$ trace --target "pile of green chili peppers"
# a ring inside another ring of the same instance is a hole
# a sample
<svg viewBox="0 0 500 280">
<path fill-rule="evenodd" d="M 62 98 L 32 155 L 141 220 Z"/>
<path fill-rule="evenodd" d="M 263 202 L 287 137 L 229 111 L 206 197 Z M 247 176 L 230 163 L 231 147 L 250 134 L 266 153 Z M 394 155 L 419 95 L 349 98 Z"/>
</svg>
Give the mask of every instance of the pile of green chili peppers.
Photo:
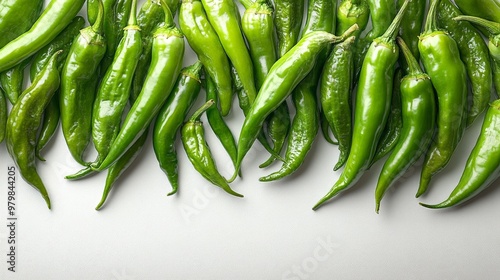
<svg viewBox="0 0 500 280">
<path fill-rule="evenodd" d="M 38 161 L 45 161 L 40 153 L 60 127 L 69 153 L 81 169 L 65 176 L 66 180 L 78 180 L 99 172 L 107 172 L 107 179 L 96 211 L 104 207 L 115 183 L 140 154 L 150 138 L 158 164 L 171 187 L 168 196 L 180 191 L 177 149 L 182 147 L 192 165 L 205 179 L 234 197 L 243 198 L 229 185 L 242 175 L 244 159 L 258 139 L 269 157 L 259 168 L 280 164 L 281 168 L 258 180 L 268 182 L 288 177 L 300 169 L 320 132 L 329 143 L 338 146 L 339 158 L 332 165 L 333 172 L 339 170 L 340 175 L 329 191 L 313 206 L 314 211 L 358 183 L 363 174 L 379 161 L 383 163 L 375 190 L 375 209 L 378 214 L 385 192 L 418 161 L 422 162 L 420 182 L 416 189 L 416 198 L 425 194 L 432 185 L 432 179 L 447 167 L 469 127 L 482 120 L 482 127 L 457 186 L 443 203 L 420 205 L 430 208 L 444 208 L 458 205 L 472 198 L 500 177 L 500 100 L 496 94 L 500 89 L 500 0 L 145 0 L 138 4 L 136 0 L 5 0 L 0 4 L 0 136 L 24 180 L 40 192 L 48 207 L 52 205 L 48 191 L 37 171 Z M 206 127 L 213 131 L 233 164 L 234 173 L 226 177 L 221 173 L 205 137 Z M 234 98 L 245 117 L 238 138 L 232 133 L 229 116 L 235 113 Z M 186 48 L 190 48 L 198 58 L 193 64 L 185 65 Z M 29 66 L 31 84 L 25 88 L 24 73 Z M 202 121 L 203 114 L 208 121 L 206 126 Z"/>
</svg>

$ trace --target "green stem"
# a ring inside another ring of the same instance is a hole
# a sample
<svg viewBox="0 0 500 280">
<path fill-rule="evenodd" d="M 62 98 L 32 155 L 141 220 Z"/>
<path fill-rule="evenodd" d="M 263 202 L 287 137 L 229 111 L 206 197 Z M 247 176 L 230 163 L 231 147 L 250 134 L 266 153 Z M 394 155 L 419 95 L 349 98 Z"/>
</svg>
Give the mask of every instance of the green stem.
<svg viewBox="0 0 500 280">
<path fill-rule="evenodd" d="M 396 38 L 398 34 L 400 25 L 407 8 L 408 5 L 411 0 L 406 0 L 401 7 L 391 24 L 385 32 L 381 37 L 385 40 L 390 41 L 394 41 Z"/>
<path fill-rule="evenodd" d="M 397 37 L 397 41 L 404 56 L 406 61 L 409 68 L 408 74 L 411 75 L 415 75 L 422 74 L 422 72 L 420 66 L 418 62 L 407 45 L 401 37 Z"/>
<path fill-rule="evenodd" d="M 458 16 L 452 19 L 457 20 L 463 20 L 468 21 L 481 26 L 485 28 L 493 35 L 499 35 L 500 33 L 500 23 L 498 23 L 481 18 L 472 16 Z"/>
<path fill-rule="evenodd" d="M 137 24 L 136 14 L 137 12 L 137 0 L 132 0 L 131 5 L 130 13 L 128 21 L 128 26 L 136 26 Z"/>
<path fill-rule="evenodd" d="M 210 99 L 193 114 L 189 120 L 189 122 L 195 122 L 200 120 L 202 114 L 209 108 L 214 104 L 214 100 L 212 99 Z"/>
<path fill-rule="evenodd" d="M 104 13 L 104 6 L 102 2 L 102 0 L 98 0 L 98 13 L 96 19 L 96 20 L 92 26 L 92 30 L 96 33 L 101 34 L 103 33 L 104 19 L 103 21 Z"/>
<path fill-rule="evenodd" d="M 245 9 L 247 9 L 253 5 L 254 3 L 254 1 L 250 0 L 239 0 L 242 5 L 243 5 Z"/>
<path fill-rule="evenodd" d="M 173 17 L 169 7 L 168 6 L 165 1 L 166 0 L 161 0 L 161 5 L 163 9 L 165 16 L 165 23 L 166 27 L 174 27 L 175 25 Z"/>
<path fill-rule="evenodd" d="M 438 5 L 440 0 L 431 0 L 431 2 L 424 27 L 424 31 L 423 34 L 429 34 L 433 32 L 438 30 L 437 21 L 437 15 Z"/>
</svg>

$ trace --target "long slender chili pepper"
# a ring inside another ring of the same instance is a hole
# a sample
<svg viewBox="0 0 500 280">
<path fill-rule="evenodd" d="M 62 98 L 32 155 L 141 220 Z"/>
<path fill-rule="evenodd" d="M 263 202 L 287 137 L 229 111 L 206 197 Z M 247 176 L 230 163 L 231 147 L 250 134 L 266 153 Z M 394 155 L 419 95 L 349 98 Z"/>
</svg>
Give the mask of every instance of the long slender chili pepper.
<svg viewBox="0 0 500 280">
<path fill-rule="evenodd" d="M 410 0 L 407 0 L 403 5 L 387 30 L 382 36 L 374 39 L 365 57 L 361 71 L 356 98 L 352 143 L 349 155 L 343 171 L 338 180 L 332 187 L 328 193 L 312 208 L 316 210 L 327 201 L 343 191 L 351 187 L 357 182 L 364 172 L 369 166 L 375 154 L 377 146 L 389 114 L 392 91 L 394 73 L 399 51 L 395 41 L 399 28 L 400 22 L 405 14 L 406 8 Z"/>
<path fill-rule="evenodd" d="M 48 144 L 56 132 L 59 125 L 60 116 L 59 99 L 59 91 L 56 92 L 47 106 L 43 115 L 43 119 L 38 137 L 37 138 L 37 142 L 35 150 L 35 154 L 38 159 L 42 161 L 45 161 L 44 157 L 40 154 L 42 149 Z"/>
<path fill-rule="evenodd" d="M 3 89 L 7 97 L 12 104 L 16 103 L 23 89 L 24 77 L 24 71 L 27 66 L 31 63 L 31 59 L 28 58 L 18 64 L 10 69 L 4 72 L 0 73 L 0 85 Z"/>
<path fill-rule="evenodd" d="M 177 138 L 177 134 L 185 120 L 188 113 L 198 96 L 201 89 L 201 82 L 200 78 L 202 66 L 201 62 L 199 61 L 194 64 L 183 69 L 172 92 L 167 99 L 160 111 L 154 125 L 153 136 L 153 148 L 160 167 L 167 177 L 172 187 L 172 191 L 167 195 L 172 195 L 176 193 L 178 189 L 178 166 L 177 153 L 175 147 L 175 141 Z"/>
<path fill-rule="evenodd" d="M 117 49 L 113 62 L 107 70 L 100 84 L 94 104 L 92 115 L 92 138 L 98 154 L 97 159 L 92 163 L 95 167 L 100 165 L 109 152 L 115 139 L 119 132 L 122 115 L 130 95 L 130 89 L 136 65 L 142 49 L 141 40 L 141 33 L 136 21 L 136 5 L 137 1 L 133 0 L 128 26 L 124 30 L 124 35 Z M 73 175 L 66 176 L 67 179 L 78 179 L 92 173 L 93 169 L 89 165 L 87 167 Z"/>
<path fill-rule="evenodd" d="M 436 91 L 438 101 L 437 134 L 426 156 L 421 174 L 420 185 L 416 195 L 417 197 L 423 194 L 427 190 L 431 177 L 443 169 L 448 163 L 454 151 L 461 139 L 465 129 L 467 104 L 467 75 L 465 67 L 460 58 L 459 50 L 455 41 L 446 32 L 442 31 L 437 28 L 437 12 L 439 0 L 432 0 L 423 34 L 420 36 L 419 49 L 424 67 L 425 71 L 430 77 L 433 85 Z"/>
<path fill-rule="evenodd" d="M 339 5 L 337 11 L 336 31 L 335 34 L 339 35 L 346 31 L 349 27 L 355 24 L 359 25 L 359 29 L 351 35 L 359 38 L 360 33 L 364 31 L 368 23 L 369 19 L 370 12 L 368 4 L 365 0 L 342 0 Z"/>
<path fill-rule="evenodd" d="M 288 134 L 289 134 L 291 121 L 289 108 L 287 102 L 283 102 L 270 114 L 266 120 L 267 136 L 270 140 L 273 145 L 273 152 L 266 161 L 259 165 L 260 168 L 265 168 L 272 164 L 276 158 L 274 154 L 280 154 L 286 141 Z M 263 134 L 266 135 L 266 133 Z"/>
<path fill-rule="evenodd" d="M 492 103 L 486 113 L 480 133 L 476 143 L 468 159 L 464 170 L 459 182 L 447 199 L 440 203 L 434 205 L 419 203 L 423 206 L 434 209 L 452 207 L 460 204 L 472 198 L 489 186 L 500 176 L 500 145 L 498 145 L 498 139 L 500 139 L 500 99 Z"/>
<path fill-rule="evenodd" d="M 6 97 L 2 89 L 0 87 L 0 144 L 5 138 L 6 126 L 8 114 L 7 109 L 8 111 Z"/>
<path fill-rule="evenodd" d="M 36 138 L 38 129 L 42 121 L 42 115 L 45 108 L 53 95 L 59 86 L 60 81 L 59 74 L 56 63 L 57 57 L 61 52 L 56 52 L 37 77 L 30 86 L 24 91 L 19 100 L 12 108 L 7 121 L 6 132 L 6 145 L 10 155 L 17 165 L 21 175 L 25 181 L 39 191 L 46 202 L 49 209 L 51 208 L 50 198 L 44 185 L 37 171 L 36 165 L 35 148 Z"/>
<path fill-rule="evenodd" d="M 489 52 L 491 59 L 491 63 L 493 75 L 493 79 L 497 92 L 500 92 L 500 23 L 488 21 L 481 18 L 466 16 L 460 16 L 455 18 L 455 20 L 466 20 L 483 27 L 490 33 L 488 42 L 488 46 Z"/>
<path fill-rule="evenodd" d="M 461 16 L 461 12 L 448 0 L 441 0 L 438 12 L 438 24 L 443 27 L 456 42 L 460 52 L 460 56 L 466 68 L 472 91 L 472 104 L 468 107 L 467 124 L 469 127 L 479 115 L 487 109 L 490 98 L 493 85 L 492 76 L 492 71 L 488 51 L 488 47 L 479 31 L 469 22 L 452 20 L 455 16 Z"/>
<path fill-rule="evenodd" d="M 323 110 L 320 110 L 319 119 L 320 117 L 320 129 L 325 140 L 329 143 L 333 145 L 339 145 L 338 141 L 336 138 L 336 131 L 330 127 Z M 331 138 L 330 131 L 335 139 L 335 140 Z"/>
<path fill-rule="evenodd" d="M 398 42 L 407 62 L 409 73 L 401 80 L 402 118 L 403 124 L 402 131 L 396 146 L 386 161 L 380 174 L 375 192 L 375 201 L 376 205 L 375 210 L 378 213 L 381 201 L 388 188 L 412 165 L 426 152 L 431 142 L 435 127 L 436 106 L 434 90 L 430 78 L 427 74 L 423 73 L 418 62 L 409 48 L 400 37 Z"/>
<path fill-rule="evenodd" d="M 184 124 L 181 131 L 181 137 L 184 149 L 190 161 L 195 169 L 206 179 L 215 185 L 221 188 L 229 194 L 239 197 L 244 197 L 240 194 L 231 189 L 225 178 L 218 172 L 215 161 L 213 159 L 209 147 L 206 142 L 204 136 L 204 130 L 202 122 L 200 120 L 202 113 L 208 108 L 214 104 L 214 100 L 209 100 L 193 114 L 189 121 Z"/>
<path fill-rule="evenodd" d="M 245 40 L 240 28 L 240 17 L 236 5 L 233 0 L 201 0 L 206 12 L 207 17 L 217 34 L 224 49 L 232 64 L 236 70 L 247 93 L 251 104 L 254 101 L 257 93 L 255 85 L 254 75 L 251 57 L 246 46 Z M 224 116 L 229 113 L 231 102 L 227 102 L 229 106 L 221 107 L 221 111 Z M 230 98 L 224 97 L 224 100 L 232 100 L 232 94 Z M 222 95 L 220 102 L 223 102 Z"/>
<path fill-rule="evenodd" d="M 183 35 L 176 27 L 172 16 L 167 5 L 163 1 L 162 5 L 165 13 L 165 24 L 154 31 L 152 47 L 152 57 L 150 66 L 141 92 L 132 106 L 126 117 L 105 158 L 100 164 L 96 163 L 91 165 L 93 169 L 99 171 L 107 168 L 126 152 L 148 127 L 168 97 L 173 88 L 182 67 L 182 62 L 185 48 Z"/>
<path fill-rule="evenodd" d="M 398 68 L 394 74 L 393 85 L 393 93 L 392 93 L 390 110 L 387 122 L 377 147 L 377 150 L 370 165 L 370 167 L 376 162 L 391 152 L 396 145 L 399 139 L 401 133 L 402 127 L 402 112 L 401 95 L 400 90 L 401 86 L 402 72 L 401 68 Z"/>
<path fill-rule="evenodd" d="M 223 115 L 227 115 L 231 106 L 233 93 L 231 79 L 231 67 L 223 46 L 218 36 L 216 31 L 211 25 L 200 0 L 183 0 L 181 6 L 179 16 L 179 27 L 184 34 L 189 44 L 203 64 L 206 73 L 215 83 L 217 87 L 218 99 L 220 103 L 220 107 Z"/>
<path fill-rule="evenodd" d="M 212 106 L 206 110 L 206 115 L 208 122 L 214 133 L 220 141 L 230 158 L 234 165 L 236 165 L 237 153 L 237 145 L 233 135 L 230 129 L 224 120 L 220 111 L 216 106 Z M 205 89 L 206 93 L 206 100 L 214 100 L 215 103 L 217 103 L 217 91 L 215 83 L 209 78 L 211 77 L 206 77 L 206 85 Z"/>
<path fill-rule="evenodd" d="M 43 12 L 37 20 L 32 26 L 30 30 L 24 33 L 4 46 L 0 50 L 0 72 L 7 70 L 16 65 L 20 62 L 32 55 L 51 41 L 69 24 L 80 10 L 86 0 L 52 0 L 47 6 Z"/>
<path fill-rule="evenodd" d="M 455 3 L 465 15 L 480 17 L 492 21 L 496 22 L 500 22 L 500 1 L 496 0 L 477 0 L 473 1 L 467 0 L 454 0 Z"/>
<path fill-rule="evenodd" d="M 43 0 L 5 0 L 0 3 L 0 30 L 2 31 L 2 35 L 0 39 L 0 48 L 16 38 L 31 28 L 31 27 L 40 15 L 44 2 Z"/>
<path fill-rule="evenodd" d="M 243 159 L 257 137 L 267 116 L 279 106 L 291 93 L 298 84 L 312 69 L 318 55 L 326 46 L 343 40 L 350 35 L 357 28 L 356 24 L 341 36 L 335 36 L 329 32 L 319 31 L 312 32 L 305 36 L 287 53 L 274 64 L 264 82 L 255 101 L 247 114 L 242 127 L 238 143 L 238 158 L 236 171 L 230 181 L 234 180 L 239 172 L 240 167 Z"/>
<path fill-rule="evenodd" d="M 281 57 L 285 55 L 298 41 L 300 34 L 300 29 L 302 25 L 304 10 L 304 1 L 288 0 L 274 0 L 275 8 L 275 23 L 278 40 L 278 56 Z"/>
<path fill-rule="evenodd" d="M 74 42 L 68 52 L 66 61 L 61 72 L 61 84 L 59 100 L 59 105 L 61 113 L 61 125 L 63 134 L 68 148 L 73 158 L 79 163 L 86 166 L 88 163 L 84 161 L 83 156 L 91 137 L 92 117 L 92 110 L 97 88 L 97 73 L 99 65 L 105 53 L 106 47 L 105 39 L 103 36 L 103 25 L 104 7 L 101 3 L 97 17 L 93 25 L 80 30 L 80 34 L 75 38 Z"/>
<path fill-rule="evenodd" d="M 131 97 L 137 97 L 140 93 L 151 62 L 151 53 L 152 49 L 153 33 L 158 26 L 164 21 L 164 13 L 160 1 L 156 0 L 148 0 L 142 5 L 137 18 L 138 25 L 141 31 L 142 51 L 133 77 Z M 175 14 L 175 11 L 171 10 L 172 14 Z"/>
<path fill-rule="evenodd" d="M 321 79 L 320 90 L 320 102 L 327 122 L 332 130 L 336 132 L 336 137 L 338 141 L 340 154 L 339 159 L 333 170 L 337 170 L 344 165 L 347 160 L 352 140 L 352 101 L 351 92 L 353 85 L 353 50 L 356 37 L 351 36 L 342 43 L 335 45 L 325 63 Z"/>
<path fill-rule="evenodd" d="M 413 55 L 418 61 L 419 57 L 418 43 L 419 39 L 418 36 L 421 34 L 425 16 L 427 0 L 412 0 L 409 4 L 407 11 L 407 15 L 412 15 L 404 18 L 400 26 L 399 33 L 401 37 L 407 44 L 411 51 Z M 397 0 L 397 9 L 404 3 L 404 0 Z M 400 58 L 400 62 L 404 65 L 406 60 Z M 408 68 L 405 66 L 401 67 L 406 70 Z"/>
</svg>

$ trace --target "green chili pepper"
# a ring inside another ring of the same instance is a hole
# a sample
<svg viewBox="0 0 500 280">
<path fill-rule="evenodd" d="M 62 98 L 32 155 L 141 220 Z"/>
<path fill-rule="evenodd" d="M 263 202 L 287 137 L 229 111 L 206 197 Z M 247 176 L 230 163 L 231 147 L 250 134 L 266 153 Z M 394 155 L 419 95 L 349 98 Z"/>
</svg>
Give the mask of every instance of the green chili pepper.
<svg viewBox="0 0 500 280">
<path fill-rule="evenodd" d="M 24 33 L 4 46 L 0 50 L 0 72 L 10 69 L 22 61 L 35 53 L 53 40 L 73 19 L 80 10 L 83 5 L 85 0 L 52 0 L 47 6 L 41 15 L 32 26 L 30 30 Z"/>
<path fill-rule="evenodd" d="M 176 27 L 167 5 L 162 3 L 165 14 L 165 24 L 157 29 L 154 33 L 153 37 L 151 66 L 150 66 L 141 92 L 132 106 L 126 117 L 118 134 L 112 143 L 106 157 L 101 163 L 91 164 L 91 168 L 98 171 L 106 169 L 118 159 L 142 134 L 150 124 L 166 100 L 174 86 L 181 69 L 184 55 L 184 38 L 181 32 Z"/>
<path fill-rule="evenodd" d="M 402 109 L 400 88 L 401 88 L 402 71 L 399 67 L 394 74 L 393 85 L 393 93 L 392 93 L 390 110 L 387 122 L 381 137 L 378 144 L 376 153 L 371 163 L 370 167 L 376 162 L 391 152 L 396 145 L 400 136 L 402 128 Z"/>
<path fill-rule="evenodd" d="M 348 158 L 343 171 L 338 180 L 329 191 L 313 208 L 315 211 L 327 201 L 343 191 L 351 187 L 358 181 L 370 164 L 375 154 L 378 142 L 381 136 L 389 115 L 395 67 L 398 57 L 399 52 L 398 47 L 395 41 L 399 28 L 400 23 L 405 13 L 410 0 L 407 0 L 403 5 L 389 27 L 383 35 L 373 40 L 364 60 L 360 75 L 356 97 L 352 143 Z"/>
<path fill-rule="evenodd" d="M 467 76 L 465 67 L 463 63 L 460 59 L 460 54 L 456 43 L 451 36 L 437 28 L 437 12 L 439 0 L 432 0 L 423 33 L 420 37 L 419 46 L 422 61 L 426 72 L 430 77 L 433 85 L 436 91 L 438 101 L 437 130 L 437 134 L 425 158 L 420 181 L 420 185 L 416 197 L 422 195 L 427 189 L 432 176 L 444 168 L 448 163 L 454 151 L 461 139 L 465 129 L 467 104 Z"/>
<path fill-rule="evenodd" d="M 404 18 L 401 24 L 400 28 L 399 33 L 402 38 L 408 45 L 413 55 L 418 61 L 419 57 L 418 43 L 419 39 L 418 36 L 421 34 L 426 10 L 426 0 L 414 0 L 409 3 L 407 10 L 407 15 L 412 15 Z M 397 0 L 397 9 L 404 3 L 404 0 Z M 405 65 L 404 64 L 406 60 L 400 59 L 401 64 Z M 401 67 L 406 70 L 407 66 Z"/>
<path fill-rule="evenodd" d="M 204 130 L 202 122 L 200 120 L 202 113 L 208 108 L 214 104 L 214 100 L 209 100 L 193 114 L 189 121 L 184 124 L 181 131 L 181 137 L 183 146 L 190 161 L 196 170 L 206 179 L 215 185 L 221 188 L 229 194 L 239 197 L 243 197 L 244 196 L 232 190 L 225 179 L 218 171 L 215 163 L 212 157 L 209 147 L 206 142 L 204 136 Z"/>
<path fill-rule="evenodd" d="M 92 116 L 92 110 L 97 88 L 97 74 L 99 65 L 105 53 L 106 45 L 105 39 L 103 36 L 103 25 L 104 7 L 101 0 L 101 8 L 93 25 L 80 30 L 80 34 L 76 37 L 67 55 L 68 56 L 61 73 L 61 84 L 59 100 L 61 115 L 61 125 L 63 134 L 68 148 L 73 158 L 79 163 L 83 165 L 89 165 L 83 158 L 87 146 L 91 138 Z"/>
<path fill-rule="evenodd" d="M 80 30 L 84 27 L 85 21 L 83 17 L 78 16 L 73 19 L 62 32 L 48 44 L 38 51 L 34 57 L 30 69 L 30 78 L 32 81 L 50 59 L 55 52 L 59 50 L 64 50 L 58 58 L 58 68 L 61 69 L 64 64 L 66 58 L 69 50 L 73 42 L 75 37 L 79 34 Z"/>
<path fill-rule="evenodd" d="M 458 20 L 465 20 L 486 28 L 489 34 L 488 46 L 489 52 L 491 59 L 491 64 L 493 75 L 493 81 L 497 92 L 500 92 L 500 23 L 485 20 L 481 18 L 466 16 L 459 16 L 453 19 Z"/>
<path fill-rule="evenodd" d="M 276 158 L 274 154 L 280 154 L 289 133 L 290 129 L 291 120 L 290 115 L 288 104 L 286 102 L 282 102 L 266 119 L 267 129 L 267 135 L 273 145 L 273 152 L 265 162 L 259 165 L 260 168 L 265 168 L 272 164 Z"/>
<path fill-rule="evenodd" d="M 278 40 L 278 57 L 284 56 L 298 41 L 304 13 L 304 1 L 290 0 L 274 0 L 275 8 L 275 23 Z"/>
<path fill-rule="evenodd" d="M 24 60 L 12 68 L 4 72 L 0 73 L 0 85 L 3 89 L 12 105 L 16 103 L 23 89 L 24 77 L 24 71 L 27 66 L 31 63 L 31 59 L 29 58 Z"/>
<path fill-rule="evenodd" d="M 178 166 L 177 153 L 175 147 L 175 141 L 178 133 L 188 113 L 198 96 L 201 89 L 201 84 L 200 77 L 202 65 L 199 61 L 194 64 L 183 69 L 177 80 L 176 84 L 172 92 L 161 109 L 155 122 L 153 133 L 153 146 L 155 154 L 161 168 L 166 175 L 172 187 L 172 191 L 168 195 L 176 194 L 178 187 Z"/>
<path fill-rule="evenodd" d="M 128 26 L 124 30 L 124 35 L 117 49 L 113 62 L 106 72 L 100 84 L 94 104 L 92 115 L 92 138 L 96 149 L 98 153 L 97 159 L 92 163 L 95 166 L 99 166 L 108 154 L 119 131 L 122 115 L 130 95 L 130 89 L 133 76 L 141 51 L 141 36 L 139 28 L 136 21 L 136 0 L 133 0 Z M 68 179 L 78 179 L 92 172 L 92 168 L 90 166 L 73 175 L 67 176 Z"/>
<path fill-rule="evenodd" d="M 226 53 L 237 72 L 240 78 L 244 88 L 247 92 L 250 104 L 254 101 L 257 93 L 255 85 L 253 67 L 251 58 L 246 46 L 245 40 L 240 28 L 239 13 L 233 0 L 201 0 L 209 21 L 215 30 Z M 223 108 L 221 106 L 221 111 L 224 116 L 228 114 L 231 107 L 227 106 Z M 232 94 L 230 99 L 224 96 L 224 100 L 232 100 Z M 221 95 L 220 102 L 223 102 Z M 216 83 L 217 81 L 214 77 Z M 226 103 L 231 104 L 231 102 Z"/>
<path fill-rule="evenodd" d="M 333 145 L 339 145 L 338 141 L 335 136 L 336 132 L 334 129 L 331 129 L 329 124 L 327 120 L 323 110 L 320 110 L 319 114 L 320 122 L 320 128 L 323 136 L 325 140 L 329 143 Z M 334 141 L 330 135 L 330 130 L 331 132 L 335 138 L 335 140 Z"/>
<path fill-rule="evenodd" d="M 31 28 L 34 23 L 40 15 L 44 2 L 43 0 L 3 0 L 0 4 L 0 30 L 2 33 L 0 40 L 0 48 L 16 38 Z"/>
<path fill-rule="evenodd" d="M 206 73 L 215 83 L 217 87 L 218 99 L 220 103 L 220 107 L 223 115 L 227 115 L 231 107 L 233 93 L 231 81 L 230 64 L 224 49 L 223 45 L 219 39 L 216 31 L 211 25 L 202 4 L 199 0 L 183 0 L 181 5 L 179 17 L 179 25 L 189 44 L 203 64 Z"/>
<path fill-rule="evenodd" d="M 141 31 L 142 51 L 133 77 L 131 96 L 137 97 L 140 93 L 151 62 L 151 53 L 152 49 L 153 33 L 158 26 L 164 21 L 164 13 L 160 1 L 156 0 L 147 0 L 142 6 L 137 17 L 137 22 Z M 176 11 L 172 11 L 173 15 Z"/>
<path fill-rule="evenodd" d="M 36 166 L 35 147 L 37 132 L 42 120 L 42 115 L 52 96 L 59 86 L 60 79 L 58 70 L 56 64 L 57 57 L 61 52 L 56 52 L 29 87 L 22 93 L 19 100 L 13 107 L 8 117 L 6 129 L 6 145 L 10 155 L 17 165 L 21 175 L 25 181 L 39 191 L 46 202 L 49 209 L 51 208 L 50 200 L 46 189 L 37 171 Z"/>
<path fill-rule="evenodd" d="M 43 115 L 43 119 L 38 137 L 37 138 L 37 142 L 35 152 L 36 157 L 41 161 L 45 161 L 45 160 L 40 153 L 43 148 L 47 145 L 54 135 L 59 125 L 60 116 L 59 99 L 59 94 L 57 90 L 52 97 L 51 100 L 47 106 Z"/>
<path fill-rule="evenodd" d="M 292 91 L 297 85 L 312 69 L 318 55 L 326 46 L 343 40 L 350 35 L 357 28 L 356 24 L 341 36 L 335 36 L 330 33 L 322 31 L 311 32 L 305 36 L 288 52 L 274 64 L 264 82 L 255 101 L 246 116 L 240 135 L 238 143 L 238 156 L 236 172 L 230 180 L 231 181 L 235 179 L 239 171 L 243 159 L 257 137 L 267 116 L 272 112 L 290 95 Z"/>
<path fill-rule="evenodd" d="M 380 203 L 387 189 L 411 166 L 427 151 L 431 142 L 435 127 L 436 106 L 434 90 L 429 76 L 421 71 L 419 63 L 413 55 L 411 51 L 401 38 L 397 39 L 403 54 L 406 59 L 409 71 L 408 75 L 404 76 L 401 82 L 402 121 L 403 125 L 400 137 L 394 149 L 386 161 L 380 174 L 375 192 L 376 212 L 378 213 L 380 207 Z"/>
<path fill-rule="evenodd" d="M 471 23 L 463 21 L 455 21 L 453 18 L 461 15 L 460 11 L 448 0 L 441 0 L 438 12 L 438 24 L 443 27 L 456 42 L 460 52 L 460 56 L 465 65 L 472 90 L 472 104 L 469 106 L 467 118 L 467 126 L 470 126 L 479 115 L 487 109 L 491 94 L 491 90 L 493 86 L 492 77 L 492 71 L 488 52 L 488 48 L 480 33 Z"/>
<path fill-rule="evenodd" d="M 337 163 L 333 170 L 337 170 L 344 165 L 348 157 L 352 139 L 352 102 L 351 91 L 353 87 L 353 49 L 356 37 L 351 36 L 342 43 L 335 45 L 325 63 L 321 79 L 320 90 L 320 101 L 327 123 L 333 132 L 335 131 L 339 146 L 340 155 Z"/>
<path fill-rule="evenodd" d="M 220 141 L 230 158 L 234 165 L 236 165 L 237 151 L 237 147 L 236 142 L 232 133 L 230 129 L 224 120 L 220 111 L 217 107 L 212 106 L 206 110 L 206 115 L 208 122 L 214 133 Z M 212 100 L 217 104 L 217 95 L 216 86 L 210 77 L 206 77 L 206 89 L 205 87 L 207 101 Z"/>
<path fill-rule="evenodd" d="M 335 34 L 339 35 L 346 31 L 349 27 L 355 24 L 359 25 L 359 29 L 355 32 L 353 34 L 357 39 L 363 30 L 364 31 L 368 23 L 370 12 L 369 7 L 366 0 L 342 0 L 339 5 L 337 11 L 336 31 Z"/>
<path fill-rule="evenodd" d="M 468 159 L 464 170 L 459 182 L 446 200 L 440 203 L 434 205 L 419 203 L 423 206 L 430 208 L 445 208 L 458 205 L 472 198 L 489 186 L 500 176 L 500 145 L 498 145 L 498 139 L 500 139 L 500 100 L 496 100 L 490 106 L 486 113 L 478 139 Z"/>
<path fill-rule="evenodd" d="M 496 22 L 500 22 L 500 1 L 496 0 L 477 0 L 473 1 L 469 0 L 454 0 L 455 3 L 460 9 L 466 15 L 479 17 Z"/>
<path fill-rule="evenodd" d="M 2 89 L 0 87 L 0 144 L 5 138 L 6 126 L 8 114 L 7 109 L 8 111 L 7 104 L 7 103 L 5 95 Z"/>
</svg>

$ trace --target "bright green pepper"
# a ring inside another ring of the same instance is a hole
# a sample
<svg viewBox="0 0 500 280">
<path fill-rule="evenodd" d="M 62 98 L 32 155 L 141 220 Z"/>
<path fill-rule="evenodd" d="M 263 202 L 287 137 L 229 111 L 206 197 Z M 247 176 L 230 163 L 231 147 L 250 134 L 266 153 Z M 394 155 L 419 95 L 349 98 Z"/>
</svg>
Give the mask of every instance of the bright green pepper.
<svg viewBox="0 0 500 280">
<path fill-rule="evenodd" d="M 275 23 L 278 40 L 278 57 L 282 57 L 296 44 L 300 34 L 300 29 L 301 29 L 304 11 L 304 0 L 274 0 L 275 8 Z"/>
<path fill-rule="evenodd" d="M 43 0 L 3 0 L 0 4 L 0 32 L 3 34 L 0 38 L 0 48 L 16 38 L 31 28 L 31 27 L 40 15 L 44 2 Z"/>
<path fill-rule="evenodd" d="M 0 87 L 0 144 L 5 138 L 6 126 L 8 113 L 7 110 L 8 110 L 7 106 L 6 97 L 2 89 Z"/>
<path fill-rule="evenodd" d="M 454 0 L 455 3 L 460 9 L 466 15 L 479 17 L 496 22 L 500 22 L 500 1 L 498 0 Z"/>
<path fill-rule="evenodd" d="M 42 161 L 46 161 L 45 160 L 40 153 L 43 148 L 47 145 L 54 135 L 59 125 L 60 116 L 59 99 L 59 91 L 55 91 L 57 92 L 52 96 L 51 100 L 45 109 L 41 126 L 39 134 L 37 138 L 37 142 L 35 150 L 35 154 L 38 159 Z"/>
<path fill-rule="evenodd" d="M 0 86 L 4 89 L 5 93 L 11 104 L 15 104 L 23 90 L 24 76 L 24 71 L 27 66 L 31 63 L 31 59 L 29 58 L 24 60 L 12 68 L 4 72 L 0 73 Z"/>
<path fill-rule="evenodd" d="M 418 37 L 421 33 L 425 15 L 426 9 L 427 0 L 414 0 L 409 3 L 407 10 L 407 15 L 412 15 L 404 18 L 401 24 L 400 28 L 399 33 L 401 37 L 408 45 L 408 46 L 417 60 L 419 59 L 419 55 L 418 44 L 419 39 Z M 404 3 L 404 0 L 397 0 L 397 9 Z M 400 59 L 400 63 L 404 65 L 405 61 L 404 59 Z M 405 65 L 402 69 L 406 69 Z"/>
</svg>

